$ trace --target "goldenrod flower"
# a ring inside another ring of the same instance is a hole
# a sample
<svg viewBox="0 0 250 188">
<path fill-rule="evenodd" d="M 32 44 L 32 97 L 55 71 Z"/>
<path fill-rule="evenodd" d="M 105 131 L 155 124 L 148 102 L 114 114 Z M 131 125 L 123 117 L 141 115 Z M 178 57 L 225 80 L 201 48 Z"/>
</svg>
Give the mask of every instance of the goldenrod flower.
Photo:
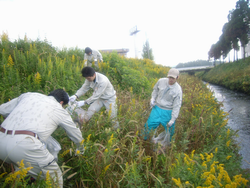
<svg viewBox="0 0 250 188">
<path fill-rule="evenodd" d="M 52 187 L 52 184 L 51 184 L 49 171 L 47 171 L 46 174 L 46 185 L 50 188 Z"/>
<path fill-rule="evenodd" d="M 108 142 L 111 146 L 113 139 L 114 141 L 113 135 L 114 134 L 112 134 Z"/>
<path fill-rule="evenodd" d="M 111 164 L 107 165 L 104 169 L 104 173 L 107 171 Z"/>
<path fill-rule="evenodd" d="M 9 55 L 8 60 L 8 64 L 6 64 L 10 67 L 12 67 L 14 64 L 13 60 L 11 56 L 12 55 Z"/>
<path fill-rule="evenodd" d="M 8 173 L 6 172 L 5 172 L 1 174 L 0 177 L 1 178 L 6 174 Z"/>
<path fill-rule="evenodd" d="M 233 156 L 227 156 L 226 159 L 228 160 Z"/>
<path fill-rule="evenodd" d="M 76 56 L 72 55 L 72 62 L 75 62 L 75 57 Z"/>
<path fill-rule="evenodd" d="M 87 142 L 89 142 L 91 135 L 90 133 L 87 138 Z"/>
<path fill-rule="evenodd" d="M 85 140 L 83 139 L 80 144 L 83 145 L 83 144 Z"/>
<path fill-rule="evenodd" d="M 229 147 L 231 140 L 229 140 L 228 142 L 227 140 L 226 146 Z"/>
<path fill-rule="evenodd" d="M 62 158 L 71 151 L 69 150 L 70 149 L 66 150 L 60 155 Z"/>
<path fill-rule="evenodd" d="M 175 183 L 177 186 L 181 187 L 182 186 L 181 183 L 180 178 L 177 179 L 173 178 L 172 179 Z"/>
<path fill-rule="evenodd" d="M 201 159 L 204 160 L 205 159 L 203 155 L 204 154 L 200 154 Z"/>
<path fill-rule="evenodd" d="M 41 81 L 41 76 L 38 71 L 35 75 L 35 83 L 39 84 Z"/>
<path fill-rule="evenodd" d="M 227 132 L 227 137 L 228 137 L 230 133 L 230 129 L 228 129 Z"/>
</svg>

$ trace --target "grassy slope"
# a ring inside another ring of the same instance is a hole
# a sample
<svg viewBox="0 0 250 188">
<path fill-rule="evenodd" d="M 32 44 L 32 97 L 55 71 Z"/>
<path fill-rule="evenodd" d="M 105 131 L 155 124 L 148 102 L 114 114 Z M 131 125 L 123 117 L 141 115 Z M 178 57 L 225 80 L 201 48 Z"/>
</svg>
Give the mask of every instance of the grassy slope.
<svg viewBox="0 0 250 188">
<path fill-rule="evenodd" d="M 197 76 L 201 77 L 204 81 L 205 81 L 223 86 L 232 90 L 243 92 L 249 94 L 250 94 L 250 57 L 249 57 L 244 60 L 240 60 L 236 62 L 221 64 L 217 66 L 208 72 L 203 74 L 201 73 L 197 73 Z"/>
<path fill-rule="evenodd" d="M 86 150 L 83 156 L 74 157 L 75 146 L 68 138 L 63 129 L 59 129 L 52 135 L 60 142 L 62 149 L 59 154 L 59 164 L 64 174 L 64 183 L 67 188 L 77 185 L 82 187 L 170 187 L 179 186 L 187 181 L 195 187 L 199 185 L 206 186 L 204 173 L 214 175 L 223 185 L 227 185 L 226 181 L 219 179 L 219 174 L 224 173 L 233 180 L 234 176 L 243 172 L 240 168 L 240 158 L 237 154 L 237 149 L 233 142 L 232 137 L 235 133 L 226 127 L 227 120 L 226 115 L 220 108 L 220 104 L 215 100 L 212 94 L 204 84 L 198 78 L 182 75 L 178 81 L 183 89 L 183 104 L 177 121 L 175 138 L 171 146 L 162 154 L 161 147 L 156 147 L 149 141 L 144 141 L 140 135 L 149 113 L 144 113 L 148 108 L 153 85 L 159 78 L 165 76 L 169 68 L 160 66 L 149 60 L 143 60 L 124 58 L 114 54 L 103 54 L 104 62 L 99 71 L 108 76 L 117 91 L 118 109 L 118 117 L 121 128 L 116 131 L 111 128 L 111 120 L 103 108 L 99 113 L 95 114 L 89 123 L 81 126 Z M 1 103 L 6 102 L 9 97 L 13 98 L 18 96 L 25 91 L 33 91 L 47 93 L 54 88 L 63 87 L 71 94 L 75 92 L 84 81 L 79 74 L 82 64 L 82 51 L 78 49 L 54 53 L 48 45 L 41 49 L 47 53 L 42 53 L 37 47 L 41 47 L 38 43 L 31 45 L 26 41 L 22 41 L 22 48 L 27 50 L 23 52 L 16 49 L 12 50 L 5 39 L 6 44 L 1 46 L 1 78 L 5 80 L 1 85 Z M 0 185 L 4 185 L 6 178 L 11 176 L 11 169 L 7 164 L 0 165 Z M 18 182 L 24 186 L 25 182 L 17 179 L 9 183 L 13 185 Z M 216 172 L 212 171 L 217 162 L 225 166 L 216 168 Z M 14 58 L 11 62 L 10 55 Z M 10 174 L 2 174 L 4 171 Z M 41 185 L 45 182 L 39 181 Z M 155 152 L 151 149 L 155 147 Z"/>
</svg>

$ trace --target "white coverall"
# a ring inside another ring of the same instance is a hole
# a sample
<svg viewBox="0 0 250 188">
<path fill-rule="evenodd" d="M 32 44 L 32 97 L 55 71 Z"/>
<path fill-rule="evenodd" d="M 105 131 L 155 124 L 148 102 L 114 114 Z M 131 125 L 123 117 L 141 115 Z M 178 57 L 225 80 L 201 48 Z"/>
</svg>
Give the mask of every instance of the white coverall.
<svg viewBox="0 0 250 188">
<path fill-rule="evenodd" d="M 107 77 L 101 73 L 95 72 L 96 76 L 95 80 L 91 82 L 90 82 L 86 79 L 84 83 L 80 89 L 75 94 L 79 97 L 83 95 L 91 88 L 94 90 L 93 95 L 85 101 L 86 103 L 90 105 L 90 106 L 84 117 L 85 121 L 89 121 L 89 119 L 93 116 L 95 112 L 97 112 L 104 106 L 108 111 L 111 110 L 111 113 L 110 117 L 114 120 L 117 116 L 116 94 L 116 92 L 113 87 L 113 86 Z M 117 121 L 116 120 L 114 127 L 119 126 Z M 111 105 L 111 109 L 110 108 Z"/>
<path fill-rule="evenodd" d="M 85 53 L 84 58 L 85 66 L 92 66 L 92 62 L 94 61 L 95 62 L 95 66 L 99 68 L 98 65 L 98 61 L 101 62 L 103 61 L 101 53 L 97 50 L 92 50 L 92 54 L 89 55 Z"/>
<path fill-rule="evenodd" d="M 172 110 L 171 119 L 170 121 L 175 122 L 179 114 L 179 111 L 181 107 L 182 101 L 182 90 L 180 85 L 176 82 L 172 85 L 169 85 L 169 78 L 160 78 L 153 88 L 152 97 L 155 101 L 156 105 L 162 109 L 167 110 Z"/>
<path fill-rule="evenodd" d="M 13 163 L 16 169 L 18 168 L 17 163 L 24 159 L 24 164 L 29 162 L 33 168 L 28 173 L 35 178 L 42 170 L 42 178 L 46 178 L 46 172 L 49 171 L 50 175 L 56 180 L 56 174 L 58 177 L 60 187 L 63 187 L 63 182 L 62 173 L 58 165 L 54 160 L 54 156 L 47 150 L 43 142 L 60 126 L 65 130 L 68 136 L 77 146 L 80 150 L 80 143 L 83 139 L 81 131 L 76 127 L 69 114 L 53 96 L 48 96 L 38 93 L 26 93 L 4 104 L 0 105 L 0 113 L 5 117 L 7 117 L 1 125 L 6 131 L 10 130 L 14 131 L 21 130 L 31 131 L 37 134 L 38 138 L 29 135 L 21 134 L 12 135 L 0 132 L 0 159 L 8 163 Z"/>
</svg>

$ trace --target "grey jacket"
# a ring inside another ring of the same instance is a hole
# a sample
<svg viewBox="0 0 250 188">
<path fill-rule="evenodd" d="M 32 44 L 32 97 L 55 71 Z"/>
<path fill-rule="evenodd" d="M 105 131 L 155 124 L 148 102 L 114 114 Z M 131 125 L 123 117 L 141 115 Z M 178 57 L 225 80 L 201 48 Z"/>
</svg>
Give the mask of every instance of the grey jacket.
<svg viewBox="0 0 250 188">
<path fill-rule="evenodd" d="M 96 77 L 95 81 L 90 82 L 86 79 L 84 83 L 80 89 L 76 92 L 76 95 L 79 97 L 83 95 L 91 88 L 94 90 L 93 95 L 85 101 L 87 104 L 91 104 L 92 103 L 99 98 L 105 100 L 113 98 L 111 97 L 116 97 L 116 92 L 113 87 L 113 86 L 109 80 L 106 76 L 100 73 L 96 72 Z"/>
<path fill-rule="evenodd" d="M 0 106 L 0 113 L 5 117 L 7 117 L 4 121 L 1 126 L 7 130 L 24 130 L 31 131 L 37 134 L 42 141 L 46 141 L 49 136 L 60 126 L 65 130 L 69 138 L 75 143 L 79 146 L 80 143 L 83 139 L 82 134 L 79 128 L 77 128 L 70 115 L 53 96 L 49 96 L 38 93 L 33 93 L 29 92 L 21 95 L 19 97 L 1 105 Z"/>
<path fill-rule="evenodd" d="M 182 89 L 180 85 L 176 82 L 175 84 L 171 85 L 169 85 L 168 80 L 168 78 L 160 78 L 153 88 L 152 97 L 155 101 L 157 106 L 163 109 L 168 110 L 172 110 L 172 114 L 171 121 L 173 121 L 174 122 L 177 118 L 178 117 L 182 102 Z"/>
<path fill-rule="evenodd" d="M 84 65 L 87 66 L 91 66 L 93 61 L 95 62 L 95 66 L 99 67 L 98 66 L 97 62 L 99 62 L 97 61 L 101 62 L 103 61 L 101 53 L 97 50 L 92 50 L 92 54 L 90 55 L 89 55 L 85 53 L 84 58 L 84 63 L 85 61 Z"/>
</svg>

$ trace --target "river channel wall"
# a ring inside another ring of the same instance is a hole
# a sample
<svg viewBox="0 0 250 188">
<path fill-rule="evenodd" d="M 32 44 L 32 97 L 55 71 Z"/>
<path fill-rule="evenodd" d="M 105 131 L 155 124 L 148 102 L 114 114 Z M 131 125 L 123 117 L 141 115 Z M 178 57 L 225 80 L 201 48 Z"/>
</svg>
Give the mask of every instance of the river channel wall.
<svg viewBox="0 0 250 188">
<path fill-rule="evenodd" d="M 249 58 L 239 60 L 235 62 L 225 63 L 220 64 L 214 67 L 214 68 L 207 72 L 197 72 L 195 75 L 207 82 L 223 86 L 231 90 L 242 92 L 247 94 L 250 95 L 250 57 L 247 57 Z"/>
</svg>

